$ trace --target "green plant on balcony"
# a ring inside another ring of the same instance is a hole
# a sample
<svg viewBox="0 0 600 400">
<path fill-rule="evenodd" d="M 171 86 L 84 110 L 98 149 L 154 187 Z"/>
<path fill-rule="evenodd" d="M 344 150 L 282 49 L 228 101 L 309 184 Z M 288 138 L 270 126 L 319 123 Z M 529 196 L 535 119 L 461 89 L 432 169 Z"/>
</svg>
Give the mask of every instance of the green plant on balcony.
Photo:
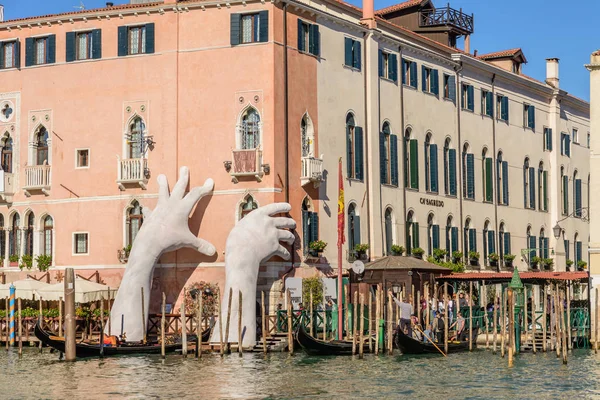
<svg viewBox="0 0 600 400">
<path fill-rule="evenodd" d="M 495 266 L 497 265 L 500 258 L 498 254 L 494 252 L 488 255 L 488 259 L 490 263 L 490 265 Z"/>
<path fill-rule="evenodd" d="M 463 253 L 460 251 L 453 251 L 452 254 L 452 262 L 454 263 L 458 263 L 462 260 L 463 256 Z"/>
<path fill-rule="evenodd" d="M 19 256 L 15 254 L 13 254 L 9 256 L 9 259 L 10 263 L 18 263 L 19 261 Z"/>
<path fill-rule="evenodd" d="M 36 257 L 37 268 L 38 266 L 39 271 L 43 272 L 48 270 L 52 264 L 52 257 L 49 255 L 41 254 Z"/>
<path fill-rule="evenodd" d="M 26 254 L 21 257 L 21 262 L 19 263 L 19 267 L 22 271 L 24 269 L 31 270 L 33 263 L 33 257 L 30 255 L 29 255 Z"/>
<path fill-rule="evenodd" d="M 480 253 L 475 251 L 469 251 L 468 256 L 470 265 L 472 266 L 476 266 L 480 264 L 479 263 Z"/>
<path fill-rule="evenodd" d="M 543 259 L 537 256 L 535 256 L 531 258 L 530 263 L 530 267 L 533 269 L 537 269 L 540 264 L 541 264 L 542 260 Z"/>
<path fill-rule="evenodd" d="M 583 270 L 585 270 L 587 267 L 587 262 L 583 260 L 579 260 L 577 263 L 577 265 L 578 269 Z"/>
<path fill-rule="evenodd" d="M 398 245 L 392 245 L 391 248 L 392 255 L 397 256 L 401 256 L 404 254 L 405 250 L 404 246 Z"/>
<path fill-rule="evenodd" d="M 443 249 L 436 248 L 434 249 L 433 250 L 433 259 L 437 262 L 442 262 L 445 258 L 447 254 L 447 250 Z"/>
<path fill-rule="evenodd" d="M 317 240 L 317 241 L 310 242 L 309 247 L 309 249 L 317 253 L 322 253 L 327 246 L 327 243 L 321 240 Z"/>
<path fill-rule="evenodd" d="M 356 244 L 354 250 L 355 250 L 357 254 L 362 255 L 366 254 L 367 250 L 369 249 L 369 245 L 367 244 Z"/>
<path fill-rule="evenodd" d="M 566 265 L 569 270 L 573 265 L 574 264 L 573 260 L 567 259 L 566 261 Z"/>
<path fill-rule="evenodd" d="M 542 259 L 542 264 L 545 269 L 551 269 L 554 264 L 554 260 L 550 258 L 546 258 Z"/>
<path fill-rule="evenodd" d="M 413 248 L 411 252 L 413 256 L 413 257 L 422 259 L 424 252 L 424 251 L 422 248 L 418 247 L 417 248 Z"/>
<path fill-rule="evenodd" d="M 505 265 L 505 266 L 509 267 L 513 265 L 513 262 L 516 257 L 514 254 L 505 254 L 503 257 Z"/>
</svg>

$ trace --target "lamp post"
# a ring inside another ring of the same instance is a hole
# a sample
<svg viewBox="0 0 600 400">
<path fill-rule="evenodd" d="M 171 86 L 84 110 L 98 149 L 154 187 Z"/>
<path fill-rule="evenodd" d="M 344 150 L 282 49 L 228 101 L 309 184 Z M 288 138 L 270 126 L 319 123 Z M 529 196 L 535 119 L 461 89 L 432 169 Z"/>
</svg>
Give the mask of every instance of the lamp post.
<svg viewBox="0 0 600 400">
<path fill-rule="evenodd" d="M 520 352 L 521 329 L 521 325 L 519 321 L 521 320 L 521 311 L 524 305 L 524 295 L 523 291 L 524 287 L 520 278 L 517 267 L 514 270 L 512 279 L 508 286 L 512 289 L 515 299 L 514 308 L 514 312 L 516 316 L 515 333 L 514 331 L 515 339 L 515 345 L 517 353 Z M 523 319 L 524 323 L 527 323 L 526 317 Z M 513 310 L 508 311 L 513 313 Z"/>
</svg>

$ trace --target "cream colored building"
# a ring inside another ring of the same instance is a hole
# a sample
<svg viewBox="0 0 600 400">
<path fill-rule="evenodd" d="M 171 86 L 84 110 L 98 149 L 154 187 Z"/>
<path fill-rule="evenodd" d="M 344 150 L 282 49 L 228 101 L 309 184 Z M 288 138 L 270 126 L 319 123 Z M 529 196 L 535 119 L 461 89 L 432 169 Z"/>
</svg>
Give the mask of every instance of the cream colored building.
<svg viewBox="0 0 600 400">
<path fill-rule="evenodd" d="M 600 127 L 600 51 L 597 51 L 592 54 L 590 64 L 585 66 L 590 72 L 590 96 L 591 118 L 591 129 L 592 133 L 596 133 Z M 590 273 L 593 280 L 592 282 L 594 286 L 600 285 L 600 225 L 594 220 L 590 228 L 589 256 L 590 264 Z M 600 140 L 592 135 L 590 142 L 590 170 L 594 172 L 591 177 L 590 188 L 590 193 L 600 193 L 600 183 L 599 179 L 600 169 Z M 600 210 L 600 204 L 592 202 L 590 204 L 590 213 L 595 216 Z"/>
</svg>

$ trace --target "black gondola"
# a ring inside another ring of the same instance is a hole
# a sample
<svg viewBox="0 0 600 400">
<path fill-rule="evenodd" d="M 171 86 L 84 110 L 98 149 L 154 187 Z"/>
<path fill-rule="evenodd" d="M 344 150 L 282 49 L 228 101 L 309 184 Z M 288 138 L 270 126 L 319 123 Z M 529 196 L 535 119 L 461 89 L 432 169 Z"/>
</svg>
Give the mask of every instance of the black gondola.
<svg viewBox="0 0 600 400">
<path fill-rule="evenodd" d="M 430 342 L 423 342 L 408 336 L 400 330 L 396 330 L 395 339 L 396 346 L 400 349 L 403 354 L 428 354 L 432 353 L 437 354 L 441 354 L 439 350 Z M 448 342 L 448 353 L 455 353 L 469 351 L 469 341 L 461 341 L 459 342 Z M 442 343 L 436 345 L 444 352 L 444 345 Z M 473 337 L 477 338 L 477 330 L 473 329 Z M 476 341 L 473 342 L 473 347 L 476 347 Z"/>
<path fill-rule="evenodd" d="M 300 345 L 308 354 L 315 355 L 352 355 L 352 342 L 335 340 L 333 341 L 325 341 L 313 338 L 305 329 L 302 323 L 300 324 L 296 331 L 296 339 Z"/>
<path fill-rule="evenodd" d="M 116 347 L 104 345 L 103 352 L 104 356 L 124 355 L 145 354 L 161 354 L 161 344 L 143 345 L 133 344 L 122 344 Z M 36 337 L 45 345 L 55 349 L 63 353 L 65 352 L 65 341 L 64 337 L 55 336 L 41 328 L 38 321 L 35 326 L 34 332 Z M 100 344 L 76 343 L 76 357 L 91 357 L 100 355 Z M 180 342 L 175 344 L 169 344 L 165 345 L 165 352 L 168 353 L 181 349 L 182 345 Z M 210 336 L 210 328 L 201 333 L 203 342 L 206 336 L 207 341 Z M 195 336 L 191 341 L 195 342 Z"/>
</svg>

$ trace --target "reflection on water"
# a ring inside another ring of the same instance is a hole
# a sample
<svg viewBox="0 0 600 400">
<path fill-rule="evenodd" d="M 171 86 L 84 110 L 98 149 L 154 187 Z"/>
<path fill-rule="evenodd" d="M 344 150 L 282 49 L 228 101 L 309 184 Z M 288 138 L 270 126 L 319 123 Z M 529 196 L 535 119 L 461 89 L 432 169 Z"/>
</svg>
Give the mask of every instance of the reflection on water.
<svg viewBox="0 0 600 400">
<path fill-rule="evenodd" d="M 46 348 L 41 356 L 36 349 L 26 348 L 22 359 L 18 359 L 16 349 L 9 351 L 0 350 L 0 398 L 16 398 L 87 399 L 124 397 L 133 398 L 265 398 L 395 398 L 403 396 L 414 398 L 444 399 L 455 398 L 575 398 L 600 396 L 599 356 L 587 351 L 575 351 L 570 356 L 568 365 L 564 366 L 554 353 L 523 354 L 516 358 L 514 368 L 508 369 L 506 360 L 483 350 L 443 357 L 374 356 L 366 355 L 364 361 L 354 357 L 314 357 L 299 353 L 291 357 L 287 354 L 246 354 L 241 358 L 236 354 L 222 358 L 218 355 L 205 355 L 200 361 L 171 354 L 164 362 L 159 356 L 140 356 L 82 360 L 72 363 L 60 362 L 56 353 L 50 354 Z"/>
</svg>

